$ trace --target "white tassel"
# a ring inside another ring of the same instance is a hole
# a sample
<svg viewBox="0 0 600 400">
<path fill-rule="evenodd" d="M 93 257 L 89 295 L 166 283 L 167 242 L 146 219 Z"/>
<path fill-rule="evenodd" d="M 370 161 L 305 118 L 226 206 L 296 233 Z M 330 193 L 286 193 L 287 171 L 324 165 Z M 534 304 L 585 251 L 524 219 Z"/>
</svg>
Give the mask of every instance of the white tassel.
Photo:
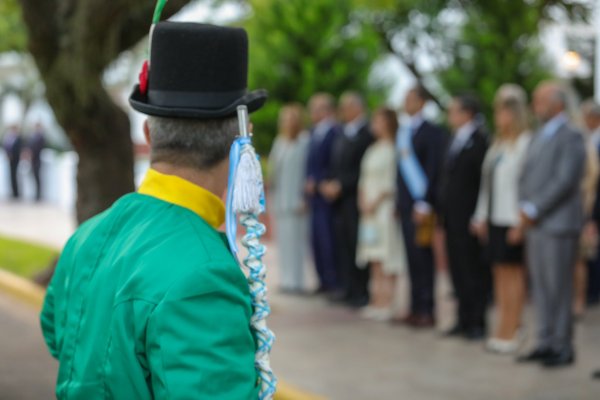
<svg viewBox="0 0 600 400">
<path fill-rule="evenodd" d="M 235 175 L 233 190 L 233 211 L 237 213 L 255 213 L 257 214 L 261 212 L 261 197 L 263 190 L 263 180 L 261 167 L 254 150 L 251 145 L 246 144 L 242 149 L 238 166 Z"/>
</svg>

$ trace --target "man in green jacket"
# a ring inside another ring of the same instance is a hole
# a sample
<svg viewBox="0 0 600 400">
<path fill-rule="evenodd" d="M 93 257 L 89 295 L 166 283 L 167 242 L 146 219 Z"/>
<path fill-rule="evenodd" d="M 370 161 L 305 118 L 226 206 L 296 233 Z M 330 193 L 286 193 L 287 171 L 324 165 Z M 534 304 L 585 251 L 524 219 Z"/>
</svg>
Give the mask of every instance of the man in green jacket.
<svg viewBox="0 0 600 400">
<path fill-rule="evenodd" d="M 247 92 L 247 36 L 242 29 L 187 23 L 160 22 L 155 26 L 152 37 L 150 70 L 145 69 L 130 99 L 133 108 L 150 116 L 143 127 L 151 149 L 151 168 L 137 193 L 125 195 L 108 210 L 81 225 L 65 246 L 47 293 L 41 317 L 43 333 L 51 353 L 60 362 L 56 392 L 58 399 L 224 399 L 237 400 L 258 398 L 258 389 L 255 362 L 256 340 L 250 326 L 252 307 L 247 281 L 230 251 L 225 236 L 216 229 L 224 223 L 225 208 L 221 199 L 227 185 L 229 147 L 238 132 L 236 106 L 245 104 L 251 112 L 260 108 L 266 99 L 265 91 Z"/>
</svg>

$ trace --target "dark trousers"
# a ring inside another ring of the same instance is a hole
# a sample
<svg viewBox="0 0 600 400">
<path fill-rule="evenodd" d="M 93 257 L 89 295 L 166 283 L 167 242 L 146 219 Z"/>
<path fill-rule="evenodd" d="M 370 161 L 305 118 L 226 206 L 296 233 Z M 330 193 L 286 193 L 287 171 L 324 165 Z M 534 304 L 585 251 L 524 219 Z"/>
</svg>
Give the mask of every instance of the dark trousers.
<svg viewBox="0 0 600 400">
<path fill-rule="evenodd" d="M 590 304 L 596 304 L 600 302 L 600 257 L 596 257 L 595 259 L 588 262 L 588 280 L 587 295 L 587 299 Z"/>
<path fill-rule="evenodd" d="M 323 289 L 331 290 L 338 289 L 337 268 L 333 228 L 333 214 L 330 205 L 322 199 L 316 198 L 311 203 L 312 208 L 311 221 L 311 241 L 315 265 L 320 284 Z"/>
<path fill-rule="evenodd" d="M 411 212 L 408 211 L 401 214 L 402 222 L 402 228 L 408 260 L 411 289 L 411 304 L 410 309 L 412 315 L 419 315 L 434 316 L 434 297 L 435 275 L 433 252 L 431 247 L 426 247 L 418 246 L 415 241 L 416 237 L 416 228 L 413 222 Z"/>
<path fill-rule="evenodd" d="M 39 160 L 37 161 L 34 160 L 32 163 L 32 170 L 36 186 L 36 195 L 35 199 L 39 201 L 40 199 L 41 201 L 42 193 L 41 170 L 41 163 Z"/>
<path fill-rule="evenodd" d="M 367 268 L 359 269 L 356 263 L 356 254 L 358 234 L 359 214 L 356 196 L 351 196 L 340 200 L 335 209 L 335 241 L 337 249 L 338 261 L 338 275 L 341 286 L 348 298 L 355 299 L 363 299 L 368 297 L 368 288 L 369 272 Z"/>
<path fill-rule="evenodd" d="M 462 223 L 457 226 L 446 224 L 446 241 L 450 273 L 458 305 L 457 319 L 460 326 L 466 329 L 478 327 L 485 328 L 485 315 L 490 293 L 491 278 L 489 266 L 484 260 L 481 246 L 476 237 L 472 236 L 468 230 L 468 223 Z"/>
<path fill-rule="evenodd" d="M 18 169 L 19 161 L 10 161 L 10 178 L 12 193 L 12 197 L 14 198 L 18 198 L 19 196 L 19 187 L 17 173 Z"/>
</svg>

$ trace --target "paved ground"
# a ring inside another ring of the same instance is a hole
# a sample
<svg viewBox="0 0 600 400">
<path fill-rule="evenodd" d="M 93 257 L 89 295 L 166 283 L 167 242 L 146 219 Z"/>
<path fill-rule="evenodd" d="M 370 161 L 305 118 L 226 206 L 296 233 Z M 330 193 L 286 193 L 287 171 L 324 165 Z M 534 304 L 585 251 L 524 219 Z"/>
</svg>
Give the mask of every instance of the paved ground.
<svg viewBox="0 0 600 400">
<path fill-rule="evenodd" d="M 0 400 L 40 400 L 53 398 L 53 389 L 56 373 L 56 363 L 46 351 L 40 330 L 36 312 L 30 307 L 14 300 L 0 293 Z"/>
<path fill-rule="evenodd" d="M 479 344 L 468 344 L 459 340 L 442 339 L 436 331 L 417 333 L 408 329 L 362 321 L 352 311 L 331 305 L 319 298 L 283 296 L 273 290 L 271 296 L 274 312 L 269 323 L 279 337 L 272 355 L 274 369 L 289 383 L 332 399 L 349 400 L 376 399 L 443 400 L 597 400 L 600 396 L 600 383 L 589 380 L 591 370 L 600 366 L 600 309 L 592 310 L 577 328 L 578 363 L 575 367 L 560 371 L 545 371 L 535 366 L 516 366 L 511 357 L 488 355 Z M 45 352 L 34 310 L 0 295 L 0 400 L 50 399 L 55 375 L 55 364 Z M 63 242 L 72 228 L 69 216 L 47 207 L 41 209 L 0 203 L 0 234 L 13 234 L 50 244 Z M 440 328 L 450 325 L 454 305 L 450 297 L 447 278 L 441 273 L 438 288 Z M 277 251 L 271 247 L 268 260 L 271 288 L 275 287 L 277 276 Z M 400 284 L 398 308 L 402 309 L 406 302 L 406 286 Z M 529 309 L 524 321 L 532 321 Z M 527 322 L 526 331 L 531 332 L 532 326 Z"/>
</svg>

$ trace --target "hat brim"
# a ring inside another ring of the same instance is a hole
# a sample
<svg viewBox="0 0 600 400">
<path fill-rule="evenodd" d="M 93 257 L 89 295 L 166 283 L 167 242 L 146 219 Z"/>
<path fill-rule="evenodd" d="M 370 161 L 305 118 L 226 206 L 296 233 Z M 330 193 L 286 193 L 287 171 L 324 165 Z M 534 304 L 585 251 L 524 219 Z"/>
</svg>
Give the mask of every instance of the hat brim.
<svg viewBox="0 0 600 400">
<path fill-rule="evenodd" d="M 250 92 L 241 97 L 232 103 L 220 109 L 201 109 L 177 107 L 166 107 L 149 104 L 147 101 L 147 97 L 140 92 L 139 85 L 136 85 L 129 99 L 129 103 L 135 110 L 148 115 L 160 117 L 175 118 L 204 119 L 213 119 L 224 118 L 236 115 L 238 105 L 247 105 L 249 113 L 256 111 L 264 105 L 268 96 L 266 90 L 261 89 Z"/>
</svg>

